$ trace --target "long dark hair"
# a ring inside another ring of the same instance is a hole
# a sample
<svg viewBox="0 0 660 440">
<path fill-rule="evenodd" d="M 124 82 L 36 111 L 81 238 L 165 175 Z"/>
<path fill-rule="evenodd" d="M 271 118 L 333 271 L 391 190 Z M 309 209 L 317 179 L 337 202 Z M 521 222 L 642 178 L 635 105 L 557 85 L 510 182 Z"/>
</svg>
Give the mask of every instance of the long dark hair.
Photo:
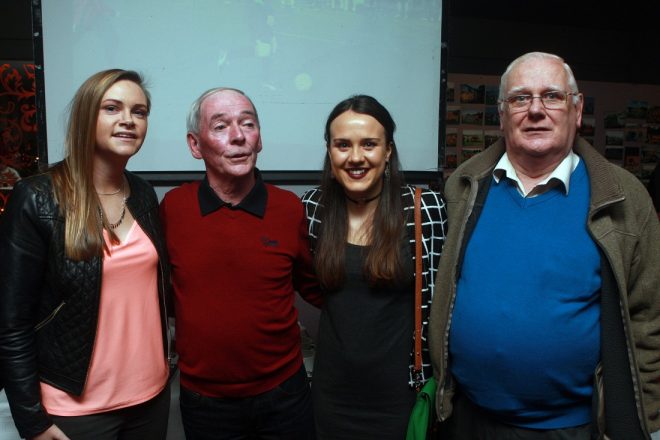
<svg viewBox="0 0 660 440">
<path fill-rule="evenodd" d="M 368 233 L 370 244 L 365 260 L 363 270 L 366 277 L 372 285 L 385 284 L 398 280 L 403 275 L 400 251 L 400 245 L 405 225 L 405 219 L 401 199 L 401 188 L 404 184 L 394 137 L 396 125 L 387 109 L 374 98 L 366 95 L 354 95 L 336 105 L 329 115 L 325 127 L 326 149 L 330 148 L 331 137 L 330 130 L 331 123 L 341 114 L 350 110 L 354 112 L 371 116 L 383 126 L 387 143 L 391 149 L 389 161 L 389 177 L 383 177 L 383 187 Z M 330 159 L 326 153 L 321 180 L 322 201 L 321 224 L 315 254 L 315 265 L 319 281 L 326 290 L 336 290 L 343 285 L 345 277 L 345 250 L 348 233 L 348 221 L 344 189 L 332 175 Z"/>
</svg>

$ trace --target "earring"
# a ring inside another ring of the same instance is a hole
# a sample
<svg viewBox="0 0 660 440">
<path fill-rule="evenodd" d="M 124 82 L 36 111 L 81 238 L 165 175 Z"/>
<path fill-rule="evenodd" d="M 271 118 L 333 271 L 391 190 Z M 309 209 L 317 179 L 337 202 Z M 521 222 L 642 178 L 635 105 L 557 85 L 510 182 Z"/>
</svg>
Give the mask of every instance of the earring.
<svg viewBox="0 0 660 440">
<path fill-rule="evenodd" d="M 385 167 L 384 173 L 384 177 L 385 179 L 389 179 L 390 177 L 390 165 L 389 161 L 387 161 Z"/>
</svg>

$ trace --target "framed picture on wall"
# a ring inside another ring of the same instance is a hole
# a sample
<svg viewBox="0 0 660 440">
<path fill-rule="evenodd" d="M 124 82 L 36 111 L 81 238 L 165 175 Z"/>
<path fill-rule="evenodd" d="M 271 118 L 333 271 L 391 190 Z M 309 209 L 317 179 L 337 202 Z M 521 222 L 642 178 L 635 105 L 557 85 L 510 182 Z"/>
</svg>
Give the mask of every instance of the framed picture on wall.
<svg viewBox="0 0 660 440">
<path fill-rule="evenodd" d="M 484 102 L 485 85 L 481 84 L 461 84 L 460 95 L 460 103 L 473 104 L 483 104 Z"/>
</svg>

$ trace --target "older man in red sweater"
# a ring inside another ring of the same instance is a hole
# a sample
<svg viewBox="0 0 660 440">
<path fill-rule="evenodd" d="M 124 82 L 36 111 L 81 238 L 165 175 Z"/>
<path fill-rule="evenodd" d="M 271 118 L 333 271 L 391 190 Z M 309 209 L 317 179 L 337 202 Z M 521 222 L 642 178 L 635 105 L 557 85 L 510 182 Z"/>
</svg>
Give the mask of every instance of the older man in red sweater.
<svg viewBox="0 0 660 440">
<path fill-rule="evenodd" d="M 294 291 L 298 291 L 309 303 L 320 305 L 321 297 L 312 267 L 303 208 L 296 195 L 263 182 L 255 163 L 262 146 L 258 116 L 252 101 L 237 89 L 217 88 L 205 92 L 194 102 L 189 114 L 187 140 L 192 156 L 205 162 L 206 174 L 204 180 L 183 185 L 168 192 L 160 206 L 171 260 L 176 309 L 177 347 L 180 355 L 181 387 L 180 404 L 186 439 L 218 439 L 263 438 L 310 439 L 314 437 L 311 403 L 301 352 Z"/>
</svg>

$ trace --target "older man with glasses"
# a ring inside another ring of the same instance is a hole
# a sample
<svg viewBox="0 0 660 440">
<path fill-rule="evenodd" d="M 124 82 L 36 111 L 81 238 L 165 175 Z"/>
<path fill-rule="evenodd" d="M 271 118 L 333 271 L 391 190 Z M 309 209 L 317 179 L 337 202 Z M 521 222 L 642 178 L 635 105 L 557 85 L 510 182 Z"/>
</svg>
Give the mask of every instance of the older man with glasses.
<svg viewBox="0 0 660 440">
<path fill-rule="evenodd" d="M 445 187 L 450 227 L 438 273 L 436 293 L 430 316 L 430 349 L 439 386 L 436 402 L 444 439 L 590 439 L 594 438 L 639 439 L 659 438 L 660 415 L 660 225 L 645 187 L 627 171 L 610 163 L 576 133 L 581 124 L 583 100 L 570 67 L 557 55 L 535 52 L 514 59 L 501 78 L 499 108 L 503 139 L 462 165 L 452 174 Z"/>
</svg>

